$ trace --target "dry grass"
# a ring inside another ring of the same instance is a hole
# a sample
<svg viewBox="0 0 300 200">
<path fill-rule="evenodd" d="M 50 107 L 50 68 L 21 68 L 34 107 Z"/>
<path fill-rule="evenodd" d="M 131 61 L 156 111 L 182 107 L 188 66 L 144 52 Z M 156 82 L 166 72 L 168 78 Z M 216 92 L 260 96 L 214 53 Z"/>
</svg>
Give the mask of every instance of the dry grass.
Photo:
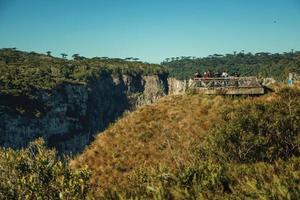
<svg viewBox="0 0 300 200">
<path fill-rule="evenodd" d="M 162 165 L 175 170 L 188 164 L 193 157 L 194 147 L 201 139 L 210 127 L 212 125 L 219 120 L 218 110 L 227 105 L 233 103 L 232 99 L 224 98 L 219 96 L 215 97 L 197 95 L 172 96 L 166 97 L 154 104 L 142 107 L 121 119 L 107 130 L 97 136 L 94 142 L 79 156 L 72 161 L 72 166 L 79 167 L 86 165 L 91 169 L 92 173 L 91 183 L 102 191 L 107 188 L 112 187 L 125 187 L 128 183 L 128 178 L 139 169 L 146 167 L 157 167 Z"/>
<path fill-rule="evenodd" d="M 220 113 L 226 107 L 234 107 L 246 103 L 274 101 L 278 96 L 275 92 L 261 97 L 245 98 L 233 98 L 229 97 L 196 95 L 168 96 L 163 98 L 156 103 L 151 105 L 144 106 L 125 116 L 105 131 L 97 136 L 92 144 L 80 155 L 71 162 L 72 166 L 78 168 L 86 166 L 86 164 L 93 174 L 90 181 L 92 187 L 92 191 L 96 191 L 96 196 L 102 195 L 104 191 L 115 188 L 119 191 L 126 191 L 129 187 L 134 192 L 138 183 L 143 184 L 143 180 L 135 180 L 136 174 L 150 173 L 148 170 L 165 167 L 170 171 L 178 172 L 185 167 L 189 166 L 197 156 L 197 148 L 203 144 L 203 139 L 212 127 L 222 121 Z M 280 90 L 281 87 L 276 87 L 275 91 Z M 143 176 L 137 176 L 139 179 Z"/>
</svg>

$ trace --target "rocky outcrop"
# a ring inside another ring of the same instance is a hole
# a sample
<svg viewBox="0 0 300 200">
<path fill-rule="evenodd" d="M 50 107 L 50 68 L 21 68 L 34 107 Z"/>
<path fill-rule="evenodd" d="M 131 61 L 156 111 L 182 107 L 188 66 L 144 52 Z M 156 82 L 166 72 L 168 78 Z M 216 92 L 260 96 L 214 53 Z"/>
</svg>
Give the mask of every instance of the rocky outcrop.
<svg viewBox="0 0 300 200">
<path fill-rule="evenodd" d="M 50 147 L 55 147 L 61 152 L 66 152 L 77 153 L 83 150 L 85 146 L 91 142 L 95 134 L 102 131 L 111 123 L 120 117 L 125 111 L 134 109 L 137 106 L 151 103 L 168 94 L 168 82 L 166 74 L 144 76 L 140 75 L 117 75 L 105 74 L 81 84 L 76 83 L 65 83 L 50 91 L 36 91 L 36 98 L 17 96 L 5 96 L 0 94 L 0 115 L 1 119 L 0 124 L 0 145 L 6 147 L 20 148 L 26 146 L 27 143 L 39 137 L 43 137 Z"/>
<path fill-rule="evenodd" d="M 273 78 L 262 78 L 260 81 L 262 85 L 266 87 L 270 87 L 272 85 L 276 83 L 276 80 Z"/>
<path fill-rule="evenodd" d="M 192 84 L 192 80 L 191 79 L 189 80 L 177 80 L 176 78 L 170 77 L 169 79 L 168 77 L 168 82 L 169 94 L 171 95 L 175 95 L 184 94 L 188 89 L 191 85 Z"/>
</svg>

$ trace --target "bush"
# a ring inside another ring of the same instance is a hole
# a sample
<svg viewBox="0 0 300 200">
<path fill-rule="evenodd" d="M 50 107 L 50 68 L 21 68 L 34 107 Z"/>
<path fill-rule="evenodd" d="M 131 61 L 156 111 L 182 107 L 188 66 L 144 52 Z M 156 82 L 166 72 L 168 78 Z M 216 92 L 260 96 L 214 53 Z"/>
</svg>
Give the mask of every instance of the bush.
<svg viewBox="0 0 300 200">
<path fill-rule="evenodd" d="M 295 157 L 285 161 L 281 160 L 277 161 L 273 164 L 263 163 L 259 163 L 244 165 L 237 165 L 235 164 L 230 166 L 230 171 L 227 172 L 227 176 L 231 183 L 232 194 L 231 192 L 230 196 L 234 199 L 274 199 L 279 200 L 296 199 L 300 199 L 300 173 L 299 169 L 300 165 L 300 159 Z"/>
<path fill-rule="evenodd" d="M 6 149 L 0 149 L 0 199 L 85 199 L 87 195 L 89 187 L 88 185 L 89 173 L 87 170 L 71 170 L 68 165 L 68 159 L 58 160 L 55 150 L 49 150 L 45 148 L 43 140 L 40 139 L 31 143 L 27 149 L 18 150 Z"/>
<path fill-rule="evenodd" d="M 262 162 L 251 164 L 241 164 L 225 163 L 221 164 L 210 159 L 206 160 L 198 161 L 189 166 L 186 166 L 174 173 L 165 168 L 151 169 L 142 169 L 134 175 L 126 188 L 110 188 L 100 199 L 165 199 L 187 200 L 202 199 L 226 199 L 230 200 L 235 199 L 274 199 L 278 200 L 295 199 L 300 199 L 300 159 L 295 157 L 285 161 L 280 160 L 271 164 Z"/>
<path fill-rule="evenodd" d="M 184 167 L 180 170 L 173 172 L 167 168 L 161 166 L 155 169 L 153 168 L 142 168 L 130 177 L 127 187 L 123 188 L 112 188 L 106 191 L 102 197 L 104 199 L 181 199 L 195 199 L 199 198 L 206 199 L 210 199 L 211 197 L 221 195 L 228 187 L 226 177 L 224 176 L 225 168 L 221 165 L 210 160 L 206 161 L 196 162 L 189 166 Z"/>
<path fill-rule="evenodd" d="M 300 150 L 300 90 L 295 88 L 283 88 L 277 93 L 277 97 L 269 101 L 249 100 L 238 106 L 227 108 L 223 113 L 223 123 L 220 124 L 213 129 L 208 139 L 208 147 L 203 151 L 208 152 L 226 162 L 235 162 L 248 163 L 260 161 L 272 162 L 278 159 L 287 159 L 293 156 L 300 156 Z"/>
</svg>

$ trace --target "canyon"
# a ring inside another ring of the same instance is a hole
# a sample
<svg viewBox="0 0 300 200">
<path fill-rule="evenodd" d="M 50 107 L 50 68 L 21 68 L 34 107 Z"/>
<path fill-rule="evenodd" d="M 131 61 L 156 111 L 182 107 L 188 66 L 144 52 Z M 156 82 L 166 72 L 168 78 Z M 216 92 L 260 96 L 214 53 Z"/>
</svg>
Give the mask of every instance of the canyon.
<svg viewBox="0 0 300 200">
<path fill-rule="evenodd" d="M 96 134 L 103 131 L 112 123 L 113 123 L 125 113 L 134 110 L 139 106 L 150 104 L 167 95 L 178 94 L 184 93 L 188 85 L 188 81 L 180 81 L 173 78 L 169 78 L 167 73 L 159 73 L 161 74 L 146 75 L 104 74 L 97 78 L 81 83 L 63 83 L 49 91 L 39 90 L 35 91 L 35 99 L 30 99 L 25 96 L 0 96 L 1 107 L 0 114 L 1 119 L 0 124 L 0 145 L 3 147 L 11 147 L 17 149 L 25 147 L 31 141 L 35 140 L 36 138 L 43 137 L 49 147 L 54 147 L 61 153 L 76 154 L 82 151 L 94 138 Z M 11 111 L 18 107 L 36 108 L 40 108 L 39 111 L 32 114 Z"/>
</svg>

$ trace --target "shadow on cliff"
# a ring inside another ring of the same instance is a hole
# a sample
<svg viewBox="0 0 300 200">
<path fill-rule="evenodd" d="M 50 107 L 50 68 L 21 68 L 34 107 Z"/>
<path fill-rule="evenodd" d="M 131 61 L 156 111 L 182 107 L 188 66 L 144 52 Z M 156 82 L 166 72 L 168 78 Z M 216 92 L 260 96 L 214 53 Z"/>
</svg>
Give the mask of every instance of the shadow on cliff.
<svg viewBox="0 0 300 200">
<path fill-rule="evenodd" d="M 53 135 L 47 139 L 49 146 L 57 148 L 59 152 L 71 152 L 74 154 L 80 153 L 85 147 L 93 141 L 96 134 L 103 131 L 112 123 L 122 116 L 125 111 L 134 109 L 137 99 L 133 100 L 131 96 L 133 94 L 136 96 L 142 95 L 145 90 L 145 84 L 142 75 L 123 75 L 121 74 L 112 76 L 110 73 L 102 73 L 100 78 L 96 77 L 91 78 L 86 85 L 88 93 L 88 98 L 86 104 L 86 111 L 85 115 L 81 116 L 78 115 L 78 109 L 83 106 L 79 106 L 67 109 L 66 116 L 68 118 L 74 118 L 78 119 L 78 124 L 70 128 L 67 133 L 58 135 Z M 167 85 L 167 76 L 163 76 L 158 78 L 164 80 L 163 83 L 164 91 L 167 95 L 168 90 Z"/>
<path fill-rule="evenodd" d="M 84 150 L 85 146 L 90 144 L 96 134 L 103 131 L 112 123 L 122 116 L 124 112 L 135 108 L 135 106 L 153 102 L 162 95 L 168 94 L 167 74 L 155 75 L 146 77 L 140 74 L 130 75 L 113 75 L 107 72 L 103 72 L 90 77 L 86 84 L 63 83 L 50 91 L 37 91 L 36 95 L 34 99 L 26 97 L 26 95 L 14 96 L 4 95 L 0 96 L 0 115 L 1 119 L 0 126 L 0 145 L 4 147 L 11 147 L 16 149 L 24 147 L 31 141 L 39 137 L 43 137 L 49 147 L 54 147 L 61 153 L 66 153 L 77 154 Z M 157 90 L 161 86 L 161 93 Z"/>
</svg>

